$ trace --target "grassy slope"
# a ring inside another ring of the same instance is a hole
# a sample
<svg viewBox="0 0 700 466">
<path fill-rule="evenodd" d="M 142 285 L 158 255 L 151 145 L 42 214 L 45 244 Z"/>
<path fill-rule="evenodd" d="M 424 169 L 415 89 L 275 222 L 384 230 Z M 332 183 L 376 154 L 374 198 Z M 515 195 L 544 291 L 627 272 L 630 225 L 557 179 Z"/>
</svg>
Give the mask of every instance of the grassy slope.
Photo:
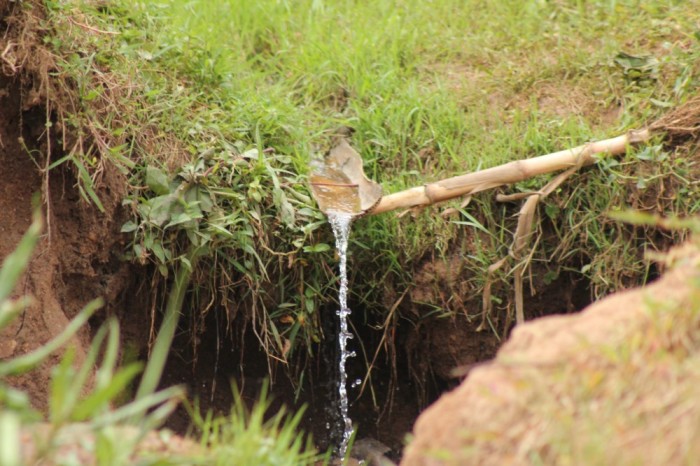
<svg viewBox="0 0 700 466">
<path fill-rule="evenodd" d="M 393 191 L 443 177 L 565 148 L 643 125 L 693 94 L 698 83 L 698 1 L 492 2 L 446 0 L 432 2 L 268 1 L 154 1 L 114 0 L 97 8 L 78 0 L 51 3 L 59 31 L 55 46 L 66 58 L 62 71 L 77 81 L 86 111 L 74 116 L 77 127 L 88 128 L 131 178 L 134 222 L 125 228 L 134 233 L 134 259 L 158 263 L 163 275 L 196 248 L 203 252 L 195 279 L 199 289 L 225 290 L 220 303 L 232 316 L 241 308 L 254 319 L 267 351 L 283 358 L 319 339 L 317 310 L 334 295 L 329 234 L 309 198 L 304 184 L 308 161 L 328 149 L 331 132 L 343 124 L 357 129 L 352 141 L 362 155 L 369 175 Z M 554 276 L 568 267 L 588 277 L 597 295 L 643 279 L 642 246 L 654 248 L 652 233 L 627 230 L 601 216 L 610 207 L 626 205 L 671 213 L 689 213 L 697 210 L 697 186 L 685 179 L 694 168 L 688 155 L 657 146 L 627 157 L 620 166 L 611 161 L 572 180 L 541 209 L 556 238 L 540 244 L 534 261 L 550 262 Z M 480 296 L 488 266 L 508 251 L 513 209 L 498 205 L 487 195 L 478 197 L 457 220 L 483 226 L 487 234 L 436 216 L 433 211 L 418 212 L 416 220 L 388 215 L 359 221 L 353 233 L 354 302 L 369 310 L 385 310 L 384 291 L 400 292 L 410 285 L 424 256 L 462 253 L 470 295 Z M 251 149 L 270 147 L 278 154 L 259 159 Z M 620 51 L 650 59 L 614 61 Z M 534 189 L 543 181 L 522 183 L 517 189 Z M 186 192 L 175 204 L 167 200 Z M 668 195 L 654 201 L 663 188 Z"/>
</svg>

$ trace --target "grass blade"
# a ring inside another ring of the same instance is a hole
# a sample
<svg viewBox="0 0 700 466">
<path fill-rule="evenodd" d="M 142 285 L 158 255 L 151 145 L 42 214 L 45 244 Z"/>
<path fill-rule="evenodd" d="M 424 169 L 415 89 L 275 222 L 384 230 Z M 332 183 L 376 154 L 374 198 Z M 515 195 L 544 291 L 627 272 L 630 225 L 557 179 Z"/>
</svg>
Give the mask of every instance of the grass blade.
<svg viewBox="0 0 700 466">
<path fill-rule="evenodd" d="M 0 364 L 0 378 L 12 375 L 18 375 L 26 372 L 32 369 L 38 365 L 52 353 L 62 346 L 76 334 L 88 320 L 103 304 L 102 299 L 98 298 L 87 304 L 80 312 L 66 327 L 60 334 L 36 350 L 8 361 L 5 361 Z"/>
<path fill-rule="evenodd" d="M 0 303 L 8 298 L 15 286 L 19 278 L 26 268 L 28 264 L 43 227 L 43 220 L 39 209 L 35 209 L 32 222 L 29 228 L 22 238 L 16 249 L 6 257 L 0 270 Z"/>
</svg>

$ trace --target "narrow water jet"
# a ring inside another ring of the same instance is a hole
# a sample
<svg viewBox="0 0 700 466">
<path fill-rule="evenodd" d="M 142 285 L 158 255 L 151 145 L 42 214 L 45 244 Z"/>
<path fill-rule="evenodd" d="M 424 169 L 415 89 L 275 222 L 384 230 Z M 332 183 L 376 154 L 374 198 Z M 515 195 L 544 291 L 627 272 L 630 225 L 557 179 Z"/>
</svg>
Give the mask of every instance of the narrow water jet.
<svg viewBox="0 0 700 466">
<path fill-rule="evenodd" d="M 348 414 L 349 404 L 347 389 L 347 378 L 346 365 L 347 359 L 356 355 L 354 351 L 348 351 L 347 342 L 354 337 L 348 327 L 348 317 L 351 313 L 347 303 L 348 284 L 347 271 L 347 250 L 351 223 L 353 216 L 349 213 L 345 213 L 329 211 L 327 215 L 336 239 L 336 248 L 340 259 L 339 266 L 340 285 L 339 290 L 339 302 L 340 308 L 337 312 L 340 321 L 339 342 L 340 357 L 339 362 L 339 372 L 338 391 L 340 402 L 340 408 L 342 439 L 338 449 L 339 458 L 344 458 L 347 452 L 348 445 L 353 433 L 352 421 Z"/>
</svg>

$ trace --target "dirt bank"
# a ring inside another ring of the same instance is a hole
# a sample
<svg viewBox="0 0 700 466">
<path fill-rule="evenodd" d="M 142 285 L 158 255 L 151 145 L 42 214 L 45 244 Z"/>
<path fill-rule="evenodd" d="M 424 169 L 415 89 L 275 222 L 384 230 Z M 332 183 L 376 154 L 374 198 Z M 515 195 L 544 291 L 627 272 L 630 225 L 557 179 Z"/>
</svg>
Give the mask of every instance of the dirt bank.
<svg viewBox="0 0 700 466">
<path fill-rule="evenodd" d="M 26 353 L 40 346 L 60 332 L 85 304 L 97 297 L 103 297 L 107 304 L 95 321 L 109 314 L 124 315 L 129 311 L 135 316 L 148 314 L 136 305 L 134 267 L 120 260 L 124 240 L 118 232 L 125 218 L 121 202 L 124 191 L 124 178 L 108 163 L 100 164 L 94 186 L 104 208 L 102 212 L 82 198 L 78 186 L 75 167 L 68 162 L 47 171 L 45 167 L 65 156 L 71 140 L 69 133 L 63 133 L 54 102 L 46 97 L 53 88 L 47 80 L 54 67 L 51 55 L 42 47 L 41 10 L 20 8 L 20 2 L 0 1 L 0 49 L 4 50 L 0 79 L 0 220 L 0 261 L 13 250 L 30 224 L 34 205 L 42 208 L 47 227 L 16 293 L 33 296 L 34 302 L 17 321 L 0 335 L 0 359 Z M 39 371 L 11 380 L 12 384 L 27 391 L 35 407 L 43 411 L 47 409 L 50 371 L 58 356 L 43 363 Z M 91 329 L 85 328 L 75 342 L 79 359 L 89 344 Z M 127 325 L 127 333 L 136 331 L 141 325 Z"/>
<path fill-rule="evenodd" d="M 458 388 L 444 396 L 420 416 L 414 428 L 415 438 L 406 450 L 402 465 L 477 464 L 660 464 L 694 463 L 700 455 L 697 426 L 700 421 L 700 373 L 697 369 L 700 356 L 700 327 L 698 319 L 700 308 L 700 248 L 695 244 L 678 248 L 669 255 L 676 267 L 650 286 L 612 295 L 575 315 L 545 317 L 517 328 L 494 361 L 473 369 Z"/>
</svg>

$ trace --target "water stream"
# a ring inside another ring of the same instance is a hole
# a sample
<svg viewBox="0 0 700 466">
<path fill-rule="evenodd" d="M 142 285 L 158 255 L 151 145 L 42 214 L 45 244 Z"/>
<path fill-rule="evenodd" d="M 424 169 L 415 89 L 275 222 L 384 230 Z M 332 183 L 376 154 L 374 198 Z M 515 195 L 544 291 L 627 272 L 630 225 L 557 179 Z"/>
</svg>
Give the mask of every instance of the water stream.
<svg viewBox="0 0 700 466">
<path fill-rule="evenodd" d="M 352 421 L 348 414 L 349 404 L 347 388 L 347 380 L 346 363 L 348 358 L 355 356 L 355 352 L 347 350 L 347 342 L 354 337 L 348 327 L 348 317 L 351 312 L 347 304 L 348 283 L 347 272 L 347 251 L 352 215 L 347 213 L 328 212 L 328 216 L 336 241 L 336 248 L 340 259 L 339 268 L 340 283 L 339 292 L 339 302 L 340 308 L 337 312 L 340 321 L 339 342 L 340 355 L 339 362 L 339 373 L 338 390 L 340 405 L 342 439 L 338 449 L 339 458 L 344 458 L 347 452 L 348 445 L 353 432 Z"/>
</svg>

